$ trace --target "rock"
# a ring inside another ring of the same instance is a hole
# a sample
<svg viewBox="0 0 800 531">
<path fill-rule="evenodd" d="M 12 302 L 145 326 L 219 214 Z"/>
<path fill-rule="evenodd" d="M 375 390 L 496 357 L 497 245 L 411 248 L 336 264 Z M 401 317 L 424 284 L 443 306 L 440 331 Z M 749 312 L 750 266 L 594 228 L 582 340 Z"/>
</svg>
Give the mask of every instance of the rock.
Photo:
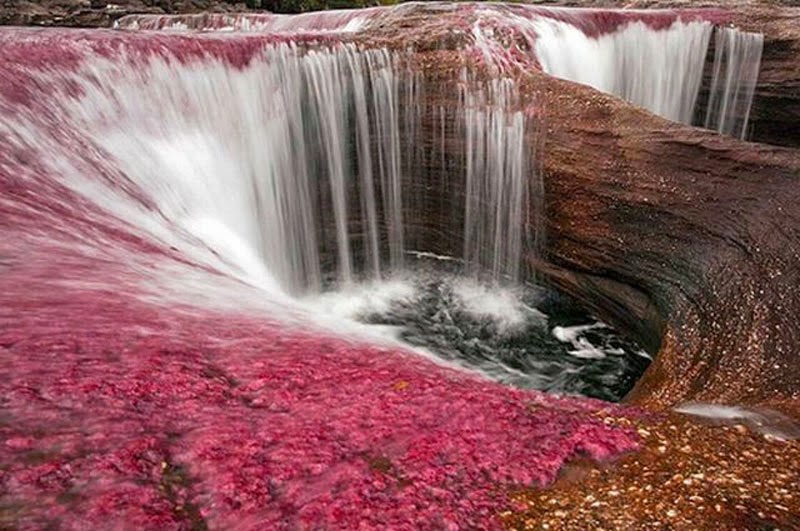
<svg viewBox="0 0 800 531">
<path fill-rule="evenodd" d="M 761 69 L 751 114 L 751 137 L 753 141 L 787 146 L 800 147 L 800 64 L 797 59 L 800 55 L 800 10 L 796 1 L 757 0 L 753 1 L 736 0 L 727 2 L 711 1 L 663 0 L 635 0 L 625 3 L 628 8 L 675 8 L 724 7 L 731 15 L 731 23 L 745 30 L 763 33 L 765 37 Z M 612 0 L 564 0 L 554 2 L 559 5 L 591 7 L 619 7 L 619 3 Z M 548 1 L 540 3 L 552 4 Z"/>
<path fill-rule="evenodd" d="M 547 132 L 529 140 L 543 143 L 545 235 L 543 250 L 530 254 L 531 265 L 551 282 L 585 302 L 601 316 L 632 332 L 658 355 L 629 398 L 639 403 L 665 407 L 687 400 L 771 404 L 780 409 L 798 411 L 800 370 L 793 357 L 800 339 L 794 317 L 800 310 L 800 270 L 793 266 L 800 257 L 800 186 L 800 153 L 797 149 L 745 142 L 668 121 L 589 88 L 528 70 L 515 74 L 523 92 L 520 105 L 540 108 Z M 421 42 L 413 61 L 425 75 L 429 105 L 456 107 L 457 96 L 451 88 L 457 84 L 463 57 L 445 48 L 461 46 L 457 40 L 441 44 L 440 28 L 469 27 L 469 20 L 442 21 L 449 14 L 434 14 L 421 7 L 403 14 L 419 34 L 401 23 L 387 22 L 379 36 L 359 38 L 403 48 L 410 42 Z M 424 247 L 446 255 L 457 241 L 459 221 L 439 203 L 430 203 L 420 231 L 438 236 L 424 241 Z M 779 84 L 785 98 L 797 97 L 788 89 L 793 82 L 787 73 Z M 464 146 L 455 137 L 447 142 L 454 158 Z M 776 35 L 794 35 L 794 30 L 776 23 Z M 781 67 L 783 72 L 798 72 L 798 59 Z M 445 171 L 429 166 L 431 180 Z M 427 38 L 437 39 L 438 49 L 427 45 Z"/>
<path fill-rule="evenodd" d="M 677 125 L 586 87 L 548 77 L 536 71 L 519 72 L 523 104 L 537 108 L 547 134 L 531 134 L 530 143 L 543 142 L 545 244 L 539 253 L 530 252 L 530 265 L 550 281 L 579 298 L 605 318 L 630 331 L 658 355 L 630 398 L 641 403 L 665 406 L 689 399 L 758 403 L 775 402 L 784 409 L 798 402 L 800 370 L 792 357 L 799 339 L 793 318 L 800 306 L 797 260 L 800 255 L 797 177 L 800 173 L 798 150 L 746 143 L 695 128 Z M 757 3 L 739 3 L 730 8 L 732 20 L 747 30 L 765 31 L 767 45 L 754 110 L 754 139 L 780 144 L 799 145 L 800 79 L 798 9 Z M 355 37 L 361 43 L 405 49 L 413 41 L 415 67 L 426 75 L 426 105 L 454 109 L 459 103 L 455 87 L 466 57 L 460 51 L 471 24 L 469 10 L 456 12 L 431 5 L 417 5 L 385 18 L 374 32 Z M 76 0 L 33 3 L 12 2 L 2 15 L 2 22 L 50 24 L 56 14 L 68 25 L 100 25 L 123 13 L 240 8 L 223 2 L 187 3 L 122 2 L 113 10 Z M 460 235 L 460 222 L 442 202 L 423 195 L 425 218 L 409 223 L 410 241 L 442 254 L 452 250 Z M 428 165 L 426 176 L 435 181 L 453 169 Z M 464 147 L 455 136 L 447 146 L 453 159 L 463 154 Z M 686 4 L 674 1 L 656 3 L 660 7 Z M 422 127 L 436 127 L 429 115 Z"/>
<path fill-rule="evenodd" d="M 791 316 L 800 305 L 797 271 L 791 267 L 799 251 L 796 177 L 800 171 L 798 151 L 747 143 L 667 122 L 619 102 L 555 80 L 541 81 L 559 87 L 544 91 L 549 125 L 544 161 L 547 210 L 547 250 L 537 264 L 550 278 L 616 321 L 635 331 L 650 345 L 662 337 L 659 354 L 633 394 L 636 400 L 667 405 L 684 399 L 758 402 L 775 398 L 795 400 L 799 369 L 774 370 L 775 364 L 787 362 L 799 340 Z M 585 106 L 570 105 L 570 100 L 586 102 Z"/>
</svg>

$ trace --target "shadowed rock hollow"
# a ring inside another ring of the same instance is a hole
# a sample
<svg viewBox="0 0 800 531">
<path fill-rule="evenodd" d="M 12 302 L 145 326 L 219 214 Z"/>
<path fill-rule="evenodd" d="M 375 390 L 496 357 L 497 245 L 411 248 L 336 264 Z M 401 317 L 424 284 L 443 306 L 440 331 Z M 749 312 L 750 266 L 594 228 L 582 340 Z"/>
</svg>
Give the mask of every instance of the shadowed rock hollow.
<svg viewBox="0 0 800 531">
<path fill-rule="evenodd" d="M 704 130 L 678 125 L 582 86 L 549 77 L 529 68 L 511 73 L 522 88 L 519 108 L 535 107 L 542 134 L 529 134 L 528 144 L 543 154 L 545 244 L 537 257 L 530 258 L 534 268 L 593 307 L 638 334 L 642 342 L 660 353 L 632 396 L 639 402 L 667 405 L 692 399 L 752 403 L 781 402 L 794 410 L 800 387 L 800 366 L 795 362 L 799 334 L 790 309 L 800 305 L 794 261 L 798 258 L 798 194 L 796 183 L 800 170 L 797 150 L 739 141 Z M 379 42 L 403 47 L 412 42 L 421 44 L 414 60 L 428 78 L 426 87 L 434 105 L 457 106 L 457 95 L 447 88 L 456 84 L 464 56 L 440 48 L 461 46 L 458 39 L 449 42 L 444 36 L 453 27 L 470 27 L 462 16 L 434 15 L 421 8 L 418 17 L 406 15 L 393 36 L 391 21 L 380 32 Z M 779 20 L 794 20 L 792 9 L 778 12 L 778 18 L 763 26 L 767 43 L 794 30 L 776 30 Z M 779 84 L 781 98 L 796 98 L 793 78 L 784 76 Z M 797 62 L 782 61 L 780 71 L 796 73 Z M 768 70 L 781 60 L 770 56 L 767 44 L 764 61 Z M 794 143 L 798 138 L 788 129 L 782 143 Z M 463 149 L 454 138 L 448 141 L 449 151 Z M 756 91 L 754 109 L 759 106 L 761 88 Z M 445 244 L 436 251 L 453 252 Z"/>
</svg>

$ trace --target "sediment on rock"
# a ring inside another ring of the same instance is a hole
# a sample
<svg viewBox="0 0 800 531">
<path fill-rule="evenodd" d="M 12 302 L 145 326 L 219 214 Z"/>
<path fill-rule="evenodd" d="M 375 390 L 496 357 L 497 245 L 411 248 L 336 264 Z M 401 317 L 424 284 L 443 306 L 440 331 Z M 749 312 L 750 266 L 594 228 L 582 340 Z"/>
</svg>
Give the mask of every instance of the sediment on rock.
<svg viewBox="0 0 800 531">
<path fill-rule="evenodd" d="M 752 403 L 796 401 L 800 379 L 792 357 L 799 333 L 791 318 L 800 307 L 795 264 L 798 256 L 797 180 L 800 164 L 797 150 L 742 142 L 695 128 L 675 125 L 609 96 L 532 71 L 514 73 L 522 89 L 523 105 L 535 106 L 545 127 L 543 160 L 546 243 L 539 257 L 531 256 L 532 267 L 603 314 L 631 330 L 660 354 L 632 396 L 640 401 L 666 405 L 689 399 L 735 400 Z M 795 104 L 800 98 L 800 63 L 796 60 L 798 10 L 758 4 L 732 6 L 731 19 L 746 30 L 764 31 L 767 43 L 753 113 L 754 140 L 776 144 L 797 145 Z M 414 42 L 412 63 L 426 76 L 425 100 L 445 109 L 459 105 L 456 87 L 466 59 L 461 51 L 469 16 L 421 5 L 352 40 L 360 44 L 405 49 Z M 409 229 L 433 250 L 451 251 L 460 227 L 443 205 L 429 202 L 425 217 Z M 452 160 L 463 156 L 463 142 L 452 130 L 446 144 Z M 425 175 L 434 180 L 447 170 L 429 161 Z M 143 2 L 141 9 L 165 9 Z M 100 24 L 101 18 L 86 19 L 86 24 Z M 421 127 L 433 128 L 430 116 Z"/>
</svg>

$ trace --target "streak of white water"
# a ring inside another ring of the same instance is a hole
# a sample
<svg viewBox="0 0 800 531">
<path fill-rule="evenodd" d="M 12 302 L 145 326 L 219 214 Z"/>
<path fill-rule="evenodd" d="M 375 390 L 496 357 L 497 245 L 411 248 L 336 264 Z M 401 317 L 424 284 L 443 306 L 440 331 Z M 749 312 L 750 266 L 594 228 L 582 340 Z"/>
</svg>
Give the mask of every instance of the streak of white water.
<svg viewBox="0 0 800 531">
<path fill-rule="evenodd" d="M 705 127 L 729 135 L 744 139 L 747 135 L 749 118 L 755 89 L 759 73 L 764 38 L 762 34 L 744 32 L 734 28 L 717 28 L 715 36 L 715 55 L 710 93 L 705 120 Z"/>
<path fill-rule="evenodd" d="M 497 35 L 497 28 L 510 28 L 525 42 L 523 48 L 532 50 L 532 56 L 546 73 L 615 95 L 670 120 L 692 125 L 697 119 L 697 103 L 704 76 L 708 71 L 707 56 L 712 33 L 716 30 L 715 53 L 708 106 L 700 112 L 705 115 L 705 127 L 744 139 L 759 69 L 764 35 L 744 32 L 734 28 L 715 27 L 711 22 L 692 18 L 684 21 L 678 13 L 652 12 L 652 16 L 675 17 L 668 27 L 653 28 L 644 12 L 637 13 L 642 19 L 634 18 L 609 31 L 591 22 L 592 10 L 543 9 L 535 7 L 522 7 L 512 10 L 482 6 L 471 34 L 474 46 L 482 55 L 486 63 L 498 71 L 523 65 Z"/>
<path fill-rule="evenodd" d="M 589 36 L 569 23 L 544 17 L 531 20 L 538 38 L 535 42 L 535 53 L 544 71 L 555 76 L 588 85 L 607 93 L 613 94 L 671 120 L 691 124 L 705 63 L 706 53 L 713 26 L 706 22 L 675 22 L 668 29 L 654 30 L 642 22 L 632 22 L 613 32 L 595 37 Z"/>
<path fill-rule="evenodd" d="M 402 211 L 400 133 L 400 126 L 398 102 L 399 98 L 399 82 L 395 73 L 386 68 L 380 68 L 375 62 L 375 55 L 366 57 L 370 75 L 370 82 L 374 89 L 372 107 L 376 122 L 375 132 L 378 145 L 378 159 L 379 177 L 383 198 L 385 221 L 388 231 L 390 254 L 390 263 L 393 268 L 401 267 L 403 259 L 403 232 Z"/>
<path fill-rule="evenodd" d="M 677 10 L 601 10 L 494 4 L 458 7 L 445 3 L 429 3 L 423 8 L 429 12 L 462 9 L 477 17 L 470 33 L 474 46 L 496 71 L 518 64 L 523 49 L 529 50 L 545 72 L 561 78 L 585 84 L 622 98 L 670 120 L 692 124 L 698 114 L 696 104 L 706 68 L 706 58 L 714 24 L 697 13 L 688 13 Z M 422 8 L 412 2 L 396 6 L 358 10 L 336 10 L 292 16 L 268 14 L 212 14 L 172 16 L 131 15 L 118 20 L 116 27 L 127 29 L 165 29 L 215 31 L 253 31 L 285 33 L 356 32 L 378 26 L 382 17 L 400 17 L 403 12 Z M 697 123 L 726 134 L 744 138 L 760 63 L 763 36 L 717 27 L 716 54 L 711 95 L 707 110 Z M 618 26 L 609 27 L 597 13 L 622 20 Z M 526 41 L 518 48 L 506 41 L 509 33 Z M 673 22 L 663 28 L 664 20 Z"/>
<path fill-rule="evenodd" d="M 518 279 L 523 248 L 530 157 L 525 134 L 526 118 L 520 110 L 515 86 L 509 79 L 462 83 L 461 105 L 435 119 L 431 129 L 422 112 L 423 78 L 409 71 L 402 54 L 381 50 L 363 51 L 352 45 L 325 46 L 310 50 L 287 43 L 268 44 L 242 67 L 212 55 L 187 61 L 168 54 L 123 56 L 112 60 L 95 55 L 77 68 L 40 72 L 42 84 L 63 88 L 55 120 L 92 152 L 106 177 L 77 167 L 85 164 L 78 155 L 51 157 L 66 184 L 134 228 L 140 237 L 172 249 L 193 263 L 262 288 L 265 292 L 295 295 L 320 291 L 330 271 L 345 285 L 362 276 L 377 279 L 402 268 L 407 238 L 403 211 L 423 219 L 430 192 L 447 196 L 447 203 L 466 210 L 464 257 L 472 273 L 488 271 L 495 278 Z M 467 141 L 466 152 L 444 156 L 445 142 L 452 134 L 454 142 Z M 434 168 L 430 179 L 441 178 L 448 186 L 418 186 L 436 162 L 449 167 Z M 448 248 L 434 241 L 429 252 Z M 429 159 L 432 144 L 443 151 Z M 47 140 L 29 138 L 31 146 Z M 454 224 L 461 220 L 462 212 L 455 212 Z"/>
<path fill-rule="evenodd" d="M 509 112 L 518 96 L 515 85 L 508 79 L 495 79 L 485 88 L 475 88 L 467 81 L 465 72 L 462 95 L 465 115 L 467 156 L 466 167 L 464 242 L 464 259 L 472 273 L 489 270 L 495 278 L 504 277 L 514 281 L 519 279 L 524 240 L 525 218 L 529 211 L 528 190 L 530 178 L 528 160 L 532 155 L 525 140 L 525 117 L 522 111 Z"/>
<path fill-rule="evenodd" d="M 215 60 L 185 65 L 154 58 L 142 69 L 121 69 L 109 62 L 94 62 L 91 74 L 81 78 L 85 95 L 72 109 L 75 120 L 100 147 L 119 160 L 119 167 L 160 214 L 252 277 L 256 263 L 270 271 L 288 292 L 317 291 L 321 285 L 321 249 L 325 249 L 325 229 L 332 227 L 333 254 L 341 282 L 351 282 L 354 273 L 352 241 L 356 232 L 366 233 L 365 254 L 376 277 L 381 267 L 379 208 L 385 214 L 391 267 L 400 265 L 403 233 L 398 108 L 395 60 L 386 50 L 361 51 L 350 45 L 304 52 L 284 43 L 266 49 L 261 59 L 245 69 L 235 69 Z"/>
</svg>

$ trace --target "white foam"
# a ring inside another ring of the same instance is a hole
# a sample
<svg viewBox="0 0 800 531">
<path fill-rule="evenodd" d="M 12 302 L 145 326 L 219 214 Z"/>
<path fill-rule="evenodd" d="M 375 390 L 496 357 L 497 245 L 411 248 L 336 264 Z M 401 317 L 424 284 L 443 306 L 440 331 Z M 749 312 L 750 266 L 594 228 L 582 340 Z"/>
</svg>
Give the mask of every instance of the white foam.
<svg viewBox="0 0 800 531">
<path fill-rule="evenodd" d="M 578 358 L 587 359 L 602 359 L 608 354 L 623 355 L 625 350 L 615 349 L 603 350 L 591 343 L 587 338 L 583 337 L 584 332 L 596 329 L 606 328 L 608 325 L 598 322 L 592 324 L 567 327 L 558 326 L 554 327 L 551 333 L 557 340 L 563 343 L 568 343 L 573 346 L 573 350 L 568 351 L 569 354 Z"/>
<path fill-rule="evenodd" d="M 781 440 L 794 440 L 800 438 L 800 425 L 788 417 L 776 411 L 764 408 L 750 409 L 740 406 L 726 405 L 707 403 L 686 403 L 675 408 L 676 411 L 686 414 L 725 422 L 745 424 L 755 431 Z"/>
<path fill-rule="evenodd" d="M 303 302 L 309 308 L 317 312 L 354 320 L 372 314 L 388 313 L 393 304 L 410 302 L 418 292 L 412 280 L 405 278 L 397 278 L 382 281 L 372 281 L 356 284 L 350 284 L 336 290 L 304 298 Z"/>
<path fill-rule="evenodd" d="M 406 254 L 413 256 L 417 258 L 425 258 L 432 259 L 440 261 L 457 261 L 458 259 L 451 256 L 441 255 L 434 253 L 426 251 L 415 251 L 411 250 L 406 252 Z"/>
<path fill-rule="evenodd" d="M 532 318 L 542 323 L 546 323 L 546 316 L 537 310 L 528 306 L 524 303 L 518 290 L 512 288 L 483 283 L 472 279 L 465 278 L 453 282 L 453 292 L 461 306 L 461 309 L 474 318 L 480 320 L 491 320 L 496 326 L 497 332 L 501 334 L 509 334 L 524 328 Z"/>
</svg>

